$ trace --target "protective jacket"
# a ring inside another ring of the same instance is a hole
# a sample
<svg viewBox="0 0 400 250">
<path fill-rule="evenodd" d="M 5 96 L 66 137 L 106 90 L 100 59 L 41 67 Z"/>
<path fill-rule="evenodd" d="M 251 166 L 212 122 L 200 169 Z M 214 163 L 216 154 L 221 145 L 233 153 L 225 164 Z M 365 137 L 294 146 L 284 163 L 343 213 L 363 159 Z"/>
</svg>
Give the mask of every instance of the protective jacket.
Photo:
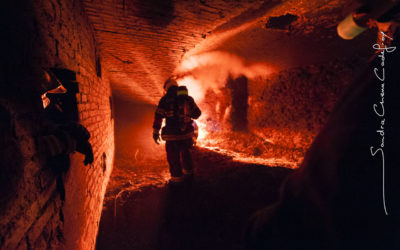
<svg viewBox="0 0 400 250">
<path fill-rule="evenodd" d="M 160 129 L 161 129 L 163 118 L 167 119 L 165 125 L 162 129 L 161 136 L 163 140 L 169 141 L 190 139 L 194 137 L 194 128 L 192 123 L 192 119 L 196 119 L 202 114 L 192 97 L 188 96 L 186 87 L 182 86 L 181 87 L 171 86 L 166 93 L 161 99 L 156 110 L 153 125 L 153 133 L 158 134 Z"/>
</svg>

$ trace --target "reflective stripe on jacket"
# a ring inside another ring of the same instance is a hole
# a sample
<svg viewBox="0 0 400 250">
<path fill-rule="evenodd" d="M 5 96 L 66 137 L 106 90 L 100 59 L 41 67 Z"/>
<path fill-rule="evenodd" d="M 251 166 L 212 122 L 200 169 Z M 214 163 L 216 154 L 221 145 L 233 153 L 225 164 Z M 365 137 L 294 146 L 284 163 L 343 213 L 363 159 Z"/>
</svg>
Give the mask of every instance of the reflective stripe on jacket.
<svg viewBox="0 0 400 250">
<path fill-rule="evenodd" d="M 194 101 L 192 97 L 188 96 L 178 98 L 177 93 L 178 86 L 173 86 L 168 89 L 167 94 L 162 97 L 155 112 L 155 116 L 153 124 L 153 133 L 158 133 L 161 128 L 163 119 L 166 118 L 166 124 L 162 131 L 162 139 L 167 141 L 172 140 L 183 140 L 191 138 L 194 136 L 194 128 L 192 124 L 192 119 L 197 119 L 201 114 L 200 110 Z M 179 107 L 178 103 L 182 102 L 183 100 L 185 104 L 185 119 L 180 119 Z M 184 122 L 183 127 L 182 125 L 182 121 Z"/>
</svg>

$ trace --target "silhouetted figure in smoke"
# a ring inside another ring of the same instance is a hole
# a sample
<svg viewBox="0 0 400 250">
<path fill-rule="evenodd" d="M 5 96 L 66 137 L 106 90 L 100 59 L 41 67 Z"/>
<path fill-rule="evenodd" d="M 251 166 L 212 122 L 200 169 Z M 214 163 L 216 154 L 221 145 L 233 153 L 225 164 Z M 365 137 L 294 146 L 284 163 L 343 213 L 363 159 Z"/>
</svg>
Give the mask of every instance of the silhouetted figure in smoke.
<svg viewBox="0 0 400 250">
<path fill-rule="evenodd" d="M 185 86 L 178 87 L 177 82 L 170 78 L 164 83 L 164 89 L 167 93 L 161 98 L 156 111 L 153 126 L 153 138 L 156 143 L 159 144 L 160 136 L 159 132 L 161 128 L 163 119 L 166 118 L 166 125 L 162 129 L 161 138 L 166 141 L 166 145 L 167 159 L 170 167 L 171 179 L 171 185 L 182 183 L 185 179 L 190 181 L 193 177 L 193 164 L 190 151 L 189 150 L 193 145 L 193 138 L 195 135 L 195 130 L 192 119 L 196 119 L 202 114 L 192 97 L 188 96 L 188 92 Z M 182 157 L 183 169 L 181 163 L 181 159 Z"/>
<path fill-rule="evenodd" d="M 235 131 L 245 132 L 248 131 L 248 121 L 247 117 L 248 109 L 248 80 L 245 76 L 241 76 L 235 79 L 229 77 L 226 87 L 229 89 L 232 104 L 232 108 L 230 116 L 230 121 L 232 125 L 232 130 Z"/>
</svg>

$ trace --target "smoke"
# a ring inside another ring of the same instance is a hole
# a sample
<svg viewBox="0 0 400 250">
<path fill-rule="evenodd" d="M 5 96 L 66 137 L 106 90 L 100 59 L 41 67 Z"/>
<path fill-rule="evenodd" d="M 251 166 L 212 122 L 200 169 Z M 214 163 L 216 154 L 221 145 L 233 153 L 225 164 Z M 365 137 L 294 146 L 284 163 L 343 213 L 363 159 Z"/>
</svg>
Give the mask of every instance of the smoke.
<svg viewBox="0 0 400 250">
<path fill-rule="evenodd" d="M 220 89 L 225 87 L 228 77 L 231 76 L 235 78 L 243 75 L 250 79 L 260 76 L 264 76 L 270 74 L 273 70 L 273 68 L 264 63 L 260 63 L 246 64 L 243 58 L 230 53 L 219 51 L 213 51 L 191 56 L 183 59 L 182 63 L 177 68 L 174 73 L 178 78 L 177 80 L 179 84 L 187 86 L 189 93 L 197 102 L 201 102 L 203 99 L 207 90 L 211 90 L 219 94 Z"/>
</svg>

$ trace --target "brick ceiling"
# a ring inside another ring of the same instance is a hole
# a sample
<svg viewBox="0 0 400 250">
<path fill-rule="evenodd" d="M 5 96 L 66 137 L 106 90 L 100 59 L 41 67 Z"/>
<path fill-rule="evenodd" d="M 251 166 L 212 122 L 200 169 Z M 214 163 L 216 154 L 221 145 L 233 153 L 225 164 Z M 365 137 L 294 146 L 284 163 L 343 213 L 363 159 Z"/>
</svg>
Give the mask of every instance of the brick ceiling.
<svg viewBox="0 0 400 250">
<path fill-rule="evenodd" d="M 237 0 L 84 0 L 85 8 L 94 27 L 101 51 L 103 72 L 108 75 L 115 93 L 146 102 L 155 103 L 162 94 L 162 84 L 172 74 L 184 57 L 209 51 L 225 51 L 236 55 L 248 61 L 267 61 L 278 69 L 316 62 L 321 59 L 321 54 L 329 54 L 332 46 L 337 46 L 335 28 L 337 23 L 354 6 L 343 0 L 329 0 L 321 1 L 315 0 L 303 1 L 299 0 L 285 1 Z M 280 29 L 265 28 L 269 17 L 288 14 L 294 15 L 296 20 L 288 27 Z M 328 46 L 316 48 L 322 41 Z M 292 58 L 309 58 L 296 61 Z M 305 57 L 304 53 L 310 56 Z"/>
</svg>

